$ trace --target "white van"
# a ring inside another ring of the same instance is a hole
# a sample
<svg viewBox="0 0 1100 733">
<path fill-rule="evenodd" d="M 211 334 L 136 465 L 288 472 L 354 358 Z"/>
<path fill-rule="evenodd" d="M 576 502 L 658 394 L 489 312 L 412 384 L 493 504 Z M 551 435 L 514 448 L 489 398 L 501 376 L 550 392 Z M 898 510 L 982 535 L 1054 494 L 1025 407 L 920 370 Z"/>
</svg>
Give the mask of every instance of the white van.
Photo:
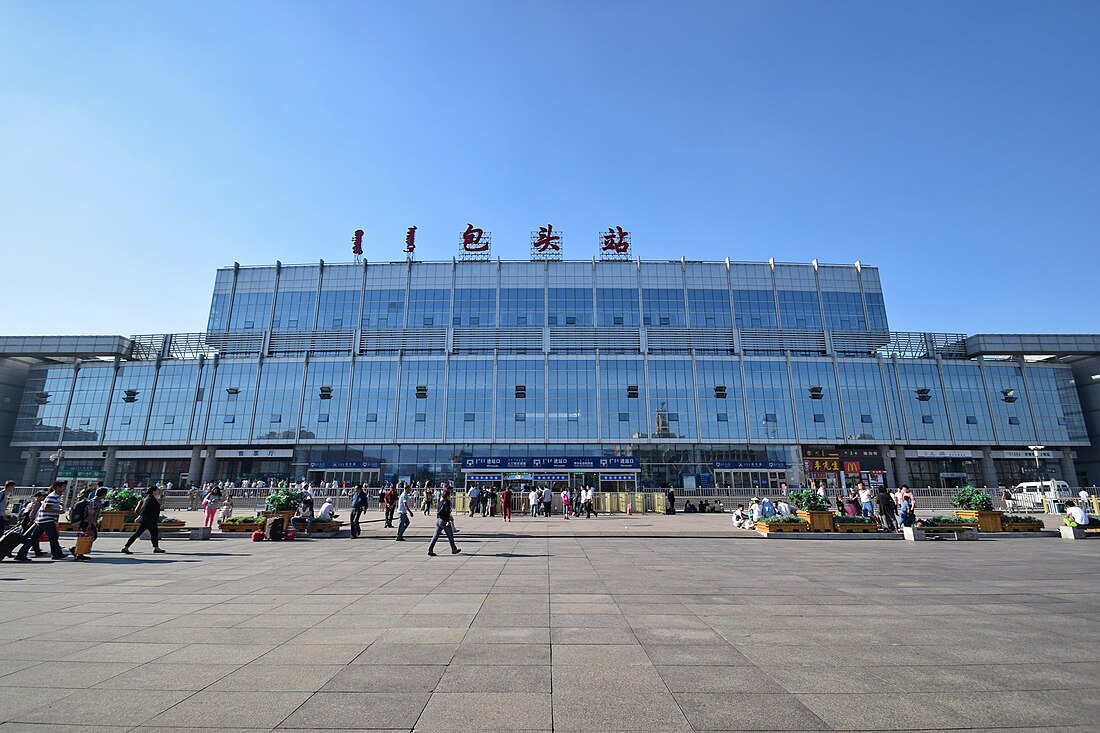
<svg viewBox="0 0 1100 733">
<path fill-rule="evenodd" d="M 1044 497 L 1053 498 L 1052 491 L 1056 490 L 1059 497 L 1070 497 L 1070 487 L 1066 481 L 1023 482 L 1015 486 L 1012 491 L 1015 500 L 1039 504 Z"/>
</svg>

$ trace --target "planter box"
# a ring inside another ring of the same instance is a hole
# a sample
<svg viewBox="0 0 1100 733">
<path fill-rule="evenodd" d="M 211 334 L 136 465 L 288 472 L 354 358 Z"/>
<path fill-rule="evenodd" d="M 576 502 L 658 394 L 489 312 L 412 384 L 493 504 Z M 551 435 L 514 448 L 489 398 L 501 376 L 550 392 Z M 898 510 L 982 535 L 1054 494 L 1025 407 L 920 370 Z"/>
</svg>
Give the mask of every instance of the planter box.
<svg viewBox="0 0 1100 733">
<path fill-rule="evenodd" d="M 1003 513 L 998 511 L 962 510 L 955 510 L 954 513 L 957 517 L 964 519 L 977 519 L 976 528 L 981 532 L 1002 532 L 1002 521 Z"/>
<path fill-rule="evenodd" d="M 1002 522 L 1002 532 L 1038 532 L 1045 529 L 1045 525 L 1040 523 L 1018 523 Z"/>
<path fill-rule="evenodd" d="M 110 510 L 102 512 L 99 527 L 99 531 L 123 531 L 126 524 L 126 520 L 130 513 L 126 511 L 116 511 Z"/>
<path fill-rule="evenodd" d="M 808 523 L 809 531 L 816 532 L 830 532 L 834 531 L 834 516 L 832 512 L 827 510 L 797 510 L 796 515 L 804 520 Z"/>
<path fill-rule="evenodd" d="M 875 533 L 879 530 L 879 526 L 877 522 L 867 523 L 835 522 L 835 531 L 839 533 Z"/>
<path fill-rule="evenodd" d="M 804 523 L 772 523 L 756 522 L 754 528 L 758 531 L 766 534 L 770 533 L 787 532 L 810 532 L 809 525 Z"/>
<path fill-rule="evenodd" d="M 260 523 L 233 523 L 231 524 L 220 524 L 219 528 L 222 533 L 251 533 L 255 531 L 264 529 L 264 524 Z"/>
</svg>

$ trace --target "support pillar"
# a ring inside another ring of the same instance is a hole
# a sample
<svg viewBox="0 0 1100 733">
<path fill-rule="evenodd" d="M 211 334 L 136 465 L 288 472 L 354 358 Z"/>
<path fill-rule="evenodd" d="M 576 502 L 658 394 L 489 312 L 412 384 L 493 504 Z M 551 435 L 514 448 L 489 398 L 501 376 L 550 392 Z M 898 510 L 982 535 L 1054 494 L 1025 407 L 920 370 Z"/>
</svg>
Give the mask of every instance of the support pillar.
<svg viewBox="0 0 1100 733">
<path fill-rule="evenodd" d="M 187 488 L 201 484 L 203 466 L 202 451 L 200 447 L 193 446 L 188 469 L 188 486 L 180 488 Z"/>
<path fill-rule="evenodd" d="M 26 462 L 21 485 L 26 486 L 32 486 L 36 483 L 40 467 L 40 449 L 36 447 L 28 449 L 29 456 Z"/>
<path fill-rule="evenodd" d="M 203 466 L 201 480 L 202 484 L 211 483 L 215 481 L 217 465 L 216 453 L 216 449 L 209 445 L 206 449 L 207 454 Z"/>
<path fill-rule="evenodd" d="M 885 485 L 892 489 L 898 486 L 896 475 L 893 465 L 893 461 L 889 455 L 889 446 L 878 446 L 878 450 L 884 466 L 885 474 Z"/>
<path fill-rule="evenodd" d="M 117 473 L 117 449 L 112 447 L 107 449 L 104 461 L 104 486 L 113 487 L 116 481 Z"/>
<path fill-rule="evenodd" d="M 894 446 L 895 456 L 895 469 L 897 482 L 899 486 L 910 482 L 910 476 L 903 446 Z"/>
<path fill-rule="evenodd" d="M 789 467 L 787 473 L 789 487 L 800 486 L 805 486 L 801 448 L 800 446 L 789 446 Z"/>
<path fill-rule="evenodd" d="M 1072 456 L 1072 452 L 1070 448 L 1066 447 L 1062 449 L 1062 456 L 1060 459 L 1060 467 L 1064 480 L 1072 487 L 1076 487 L 1079 483 L 1076 470 L 1075 462 Z"/>
<path fill-rule="evenodd" d="M 992 456 L 992 449 L 989 447 L 982 448 L 981 467 L 983 479 L 986 488 L 998 488 L 999 484 L 996 469 L 996 465 Z"/>
</svg>

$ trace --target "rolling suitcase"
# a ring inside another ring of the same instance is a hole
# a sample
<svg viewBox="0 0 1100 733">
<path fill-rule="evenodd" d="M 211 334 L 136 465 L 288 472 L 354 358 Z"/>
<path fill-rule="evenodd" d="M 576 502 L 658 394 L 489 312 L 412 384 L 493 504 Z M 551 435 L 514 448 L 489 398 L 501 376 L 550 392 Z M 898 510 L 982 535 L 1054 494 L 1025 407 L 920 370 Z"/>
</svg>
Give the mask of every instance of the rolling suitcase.
<svg viewBox="0 0 1100 733">
<path fill-rule="evenodd" d="M 15 526 L 4 534 L 0 539 L 0 562 L 8 557 L 23 543 L 24 537 L 24 531 L 20 526 Z"/>
</svg>

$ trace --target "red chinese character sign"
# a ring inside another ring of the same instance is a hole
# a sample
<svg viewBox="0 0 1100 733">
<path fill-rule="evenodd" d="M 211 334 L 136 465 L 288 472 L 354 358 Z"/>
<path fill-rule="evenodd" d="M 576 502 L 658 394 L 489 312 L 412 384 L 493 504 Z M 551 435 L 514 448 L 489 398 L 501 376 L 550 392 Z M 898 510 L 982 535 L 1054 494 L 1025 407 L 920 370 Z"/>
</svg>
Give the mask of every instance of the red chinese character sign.
<svg viewBox="0 0 1100 733">
<path fill-rule="evenodd" d="M 630 233 L 619 226 L 608 229 L 600 234 L 600 245 L 599 252 L 601 260 L 622 260 L 629 259 L 631 243 Z"/>
<path fill-rule="evenodd" d="M 488 260 L 490 256 L 490 245 L 491 233 L 479 228 L 475 228 L 472 224 L 468 224 L 466 229 L 461 236 L 460 259 L 465 261 L 472 260 Z"/>
<path fill-rule="evenodd" d="M 412 259 L 415 249 L 415 238 L 417 227 L 413 226 L 408 228 L 405 240 L 405 247 L 404 252 L 408 254 L 410 259 Z"/>
<path fill-rule="evenodd" d="M 355 257 L 354 258 L 355 262 L 360 262 L 363 252 L 362 244 L 364 233 L 362 229 L 356 229 L 353 235 L 352 244 L 352 251 Z"/>
<path fill-rule="evenodd" d="M 532 231 L 531 236 L 532 249 L 531 254 L 532 260 L 558 260 L 562 259 L 561 245 L 562 241 L 562 233 L 554 230 L 551 223 L 544 227 L 539 227 L 538 232 Z"/>
</svg>

